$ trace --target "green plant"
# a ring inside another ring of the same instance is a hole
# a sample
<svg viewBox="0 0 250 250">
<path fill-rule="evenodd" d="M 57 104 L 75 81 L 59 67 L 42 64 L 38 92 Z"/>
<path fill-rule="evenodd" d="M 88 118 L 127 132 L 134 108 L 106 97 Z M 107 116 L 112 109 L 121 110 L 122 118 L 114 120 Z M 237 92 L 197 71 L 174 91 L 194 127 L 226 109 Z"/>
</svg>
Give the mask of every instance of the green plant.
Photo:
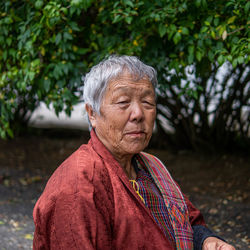
<svg viewBox="0 0 250 250">
<path fill-rule="evenodd" d="M 35 107 L 43 100 L 48 106 L 51 102 L 57 113 L 65 109 L 69 115 L 73 105 L 78 101 L 80 95 L 81 77 L 95 63 L 112 53 L 134 55 L 138 56 L 144 61 L 157 69 L 160 86 L 158 126 L 159 133 L 165 133 L 161 120 L 167 119 L 174 128 L 177 136 L 174 143 L 197 149 L 202 145 L 210 148 L 217 144 L 222 145 L 223 137 L 232 138 L 247 137 L 249 133 L 248 120 L 242 118 L 241 114 L 243 109 L 249 108 L 249 16 L 250 2 L 242 0 L 221 1 L 201 0 L 192 1 L 184 0 L 173 1 L 169 0 L 124 0 L 116 1 L 66 0 L 36 1 L 6 1 L 0 4 L 1 13 L 0 28 L 0 86 L 1 90 L 0 97 L 1 112 L 0 131 L 1 137 L 12 136 L 21 121 L 27 121 Z M 212 87 L 221 89 L 221 102 L 217 107 L 215 119 L 208 118 L 210 103 L 216 95 L 208 91 Z M 217 81 L 217 72 L 223 64 L 227 64 L 227 83 Z M 238 101 L 237 115 L 225 117 L 224 112 L 233 113 Z M 198 123 L 192 119 L 198 115 L 199 119 Z M 244 80 L 236 78 L 244 74 Z M 230 79 L 235 79 L 234 83 L 230 84 Z M 206 108 L 201 107 L 204 100 Z M 217 139 L 213 140 L 215 134 Z"/>
</svg>

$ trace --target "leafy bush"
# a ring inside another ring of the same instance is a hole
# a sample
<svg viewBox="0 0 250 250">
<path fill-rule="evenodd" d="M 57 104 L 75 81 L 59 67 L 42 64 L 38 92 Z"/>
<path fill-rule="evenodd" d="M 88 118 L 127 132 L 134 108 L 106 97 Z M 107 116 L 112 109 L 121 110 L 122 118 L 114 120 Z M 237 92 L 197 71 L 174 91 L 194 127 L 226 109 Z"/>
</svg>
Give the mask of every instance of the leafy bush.
<svg viewBox="0 0 250 250">
<path fill-rule="evenodd" d="M 245 137 L 249 134 L 248 121 L 242 118 L 243 109 L 249 108 L 249 16 L 250 2 L 242 0 L 221 1 L 201 0 L 190 1 L 186 0 L 159 0 L 155 1 L 147 0 L 94 1 L 90 0 L 54 0 L 49 1 L 33 0 L 29 1 L 5 1 L 0 4 L 1 15 L 0 26 L 0 86 L 1 90 L 0 97 L 1 114 L 0 137 L 13 136 L 23 122 L 27 123 L 31 113 L 42 100 L 48 105 L 52 103 L 57 114 L 64 109 L 69 115 L 73 106 L 79 99 L 81 82 L 80 78 L 95 63 L 111 53 L 135 55 L 158 69 L 160 88 L 158 126 L 158 131 L 162 133 L 163 129 L 162 122 L 167 119 L 175 129 L 175 140 L 171 137 L 172 142 L 194 148 L 198 148 L 206 142 L 210 148 L 216 143 L 221 144 L 226 133 L 228 138 L 232 131 L 236 135 L 232 138 Z M 217 82 L 218 71 L 225 62 L 227 66 L 226 81 Z M 214 99 L 217 103 L 214 107 L 213 116 L 209 110 Z M 216 133 L 220 139 L 211 139 Z"/>
</svg>

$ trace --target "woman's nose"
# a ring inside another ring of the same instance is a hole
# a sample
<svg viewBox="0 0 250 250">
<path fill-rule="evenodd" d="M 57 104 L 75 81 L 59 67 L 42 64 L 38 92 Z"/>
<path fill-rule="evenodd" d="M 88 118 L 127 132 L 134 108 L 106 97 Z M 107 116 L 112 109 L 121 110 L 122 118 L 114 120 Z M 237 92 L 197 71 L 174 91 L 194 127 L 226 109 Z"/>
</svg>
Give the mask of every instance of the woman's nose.
<svg viewBox="0 0 250 250">
<path fill-rule="evenodd" d="M 135 102 L 135 104 L 134 102 L 132 106 L 131 104 L 131 113 L 130 120 L 133 121 L 139 122 L 143 120 L 144 118 L 144 111 L 142 105 L 139 103 Z"/>
</svg>

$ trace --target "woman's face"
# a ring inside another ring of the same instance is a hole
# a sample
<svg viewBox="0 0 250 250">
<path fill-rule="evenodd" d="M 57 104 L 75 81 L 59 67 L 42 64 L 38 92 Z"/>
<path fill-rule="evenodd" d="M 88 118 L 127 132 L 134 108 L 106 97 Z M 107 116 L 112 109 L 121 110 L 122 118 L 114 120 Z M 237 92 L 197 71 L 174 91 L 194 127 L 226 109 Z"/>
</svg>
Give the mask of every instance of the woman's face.
<svg viewBox="0 0 250 250">
<path fill-rule="evenodd" d="M 120 158 L 128 155 L 132 155 L 141 151 L 147 146 L 151 137 L 156 115 L 156 111 L 155 94 L 154 89 L 150 81 L 146 78 L 136 81 L 128 74 L 122 74 L 119 78 L 111 80 L 108 85 L 104 95 L 100 110 L 100 115 L 93 113 L 90 117 L 90 119 L 92 126 L 95 130 L 98 137 L 114 156 Z"/>
</svg>

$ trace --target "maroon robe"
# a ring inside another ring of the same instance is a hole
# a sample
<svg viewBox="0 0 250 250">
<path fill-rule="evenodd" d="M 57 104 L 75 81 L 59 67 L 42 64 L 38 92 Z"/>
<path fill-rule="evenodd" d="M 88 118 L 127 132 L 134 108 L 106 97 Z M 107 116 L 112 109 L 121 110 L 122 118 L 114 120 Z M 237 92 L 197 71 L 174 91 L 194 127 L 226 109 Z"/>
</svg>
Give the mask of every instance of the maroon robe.
<svg viewBox="0 0 250 250">
<path fill-rule="evenodd" d="M 54 173 L 49 180 L 43 193 L 36 204 L 33 213 L 35 225 L 35 229 L 33 245 L 34 249 L 53 249 L 57 250 L 90 249 L 151 249 L 174 249 L 174 247 L 158 226 L 151 214 L 134 190 L 128 178 L 122 168 L 112 155 L 99 140 L 93 131 L 91 133 L 91 139 L 87 145 L 83 145 L 67 159 L 62 164 Z M 186 197 L 186 201 L 189 212 L 189 218 L 191 225 L 205 225 L 203 218 L 199 210 L 196 209 Z"/>
</svg>

